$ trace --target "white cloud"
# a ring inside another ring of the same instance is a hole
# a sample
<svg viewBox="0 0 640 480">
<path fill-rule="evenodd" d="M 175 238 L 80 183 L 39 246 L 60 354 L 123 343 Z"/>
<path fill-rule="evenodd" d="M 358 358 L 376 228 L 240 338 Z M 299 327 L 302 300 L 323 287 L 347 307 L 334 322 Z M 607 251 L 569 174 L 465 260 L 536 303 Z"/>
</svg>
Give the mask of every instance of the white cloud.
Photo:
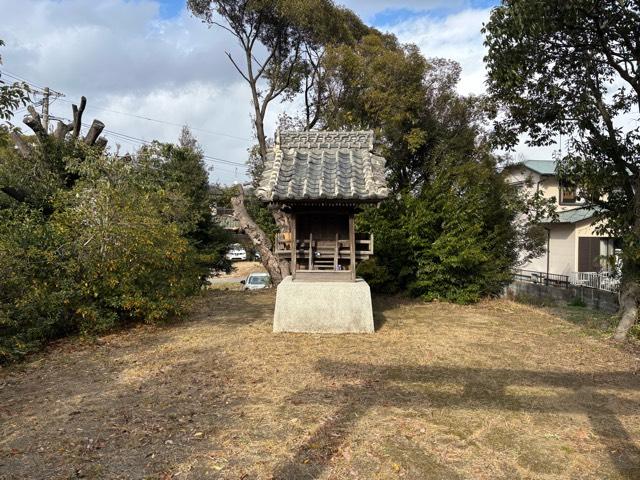
<svg viewBox="0 0 640 480">
<path fill-rule="evenodd" d="M 77 103 L 83 94 L 89 99 L 84 121 L 88 124 L 94 117 L 103 120 L 109 130 L 146 140 L 176 141 L 180 126 L 172 126 L 99 110 L 95 107 L 163 120 L 178 124 L 187 124 L 198 129 L 195 133 L 208 155 L 242 163 L 247 159 L 247 149 L 252 143 L 251 108 L 247 85 L 243 83 L 225 55 L 226 50 L 237 53 L 233 38 L 221 29 L 208 27 L 184 11 L 176 18 L 160 21 L 158 3 L 151 1 L 102 0 L 96 3 L 83 0 L 48 1 L 28 0 L 0 0 L 3 23 L 1 37 L 8 45 L 3 50 L 4 68 L 33 82 L 65 93 L 66 97 L 52 104 L 52 115 L 71 117 L 70 101 Z M 243 166 L 238 168 L 220 162 L 215 164 L 211 179 L 228 183 L 246 179 Z M 135 149 L 135 141 L 117 139 L 109 134 L 111 144 L 120 143 L 124 151 Z M 248 140 L 204 133 L 200 130 L 223 133 Z M 271 114 L 266 125 L 271 128 L 275 123 Z"/>
<path fill-rule="evenodd" d="M 220 29 L 210 29 L 186 12 L 171 20 L 158 20 L 158 4 L 149 1 L 133 2 L 118 0 L 91 2 L 84 0 L 49 1 L 27 0 L 0 0 L 0 9 L 3 13 L 3 36 L 7 44 L 5 53 L 8 64 L 29 78 L 38 77 L 43 82 L 62 85 L 65 89 L 121 92 L 142 91 L 162 86 L 170 86 L 198 80 L 225 83 L 237 80 L 237 74 L 224 55 L 225 49 L 237 53 L 238 49 L 230 36 Z"/>
<path fill-rule="evenodd" d="M 77 102 L 82 94 L 89 98 L 85 122 L 100 117 L 110 130 L 146 140 L 175 141 L 181 128 L 96 109 L 98 107 L 191 126 L 209 156 L 244 162 L 247 156 L 246 150 L 252 143 L 251 107 L 248 89 L 225 56 L 227 50 L 237 55 L 238 49 L 231 35 L 217 27 L 209 28 L 184 10 L 175 18 L 160 20 L 158 3 L 153 0 L 0 0 L 2 27 L 0 37 L 8 43 L 2 51 L 6 69 L 33 82 L 65 93 L 66 97 L 52 104 L 53 115 L 70 117 L 70 101 Z M 464 93 L 481 93 L 484 89 L 483 49 L 480 28 L 489 15 L 489 9 L 467 9 L 444 17 L 423 15 L 386 27 L 404 41 L 418 44 L 426 56 L 451 58 L 461 63 L 463 69 L 460 91 Z M 391 4 L 392 8 L 423 12 L 433 8 L 447 7 L 447 11 L 465 4 L 466 0 L 407 0 Z M 381 0 L 346 0 L 346 4 L 365 18 L 389 9 L 389 2 Z M 211 178 L 227 183 L 246 179 L 243 169 L 219 162 Z M 287 106 L 274 102 L 266 119 L 267 135 L 273 135 L 277 117 Z M 136 145 L 120 138 L 123 150 L 132 150 Z M 222 133 L 239 138 L 206 133 L 200 130 Z"/>
<path fill-rule="evenodd" d="M 459 91 L 464 94 L 480 94 L 485 92 L 485 71 L 483 60 L 485 53 L 481 31 L 482 25 L 489 19 L 490 9 L 469 9 L 441 18 L 434 18 L 427 16 L 421 16 L 395 25 L 387 26 L 388 30 L 396 35 L 401 42 L 416 44 L 427 58 L 434 57 L 448 58 L 457 61 L 462 66 L 462 73 Z"/>
</svg>

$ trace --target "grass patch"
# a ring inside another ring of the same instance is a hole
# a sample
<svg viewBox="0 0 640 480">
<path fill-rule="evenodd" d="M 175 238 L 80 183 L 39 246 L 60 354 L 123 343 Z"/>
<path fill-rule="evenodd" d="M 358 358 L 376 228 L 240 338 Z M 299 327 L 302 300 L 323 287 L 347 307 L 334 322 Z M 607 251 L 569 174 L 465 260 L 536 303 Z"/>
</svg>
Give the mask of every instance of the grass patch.
<svg viewBox="0 0 640 480">
<path fill-rule="evenodd" d="M 556 302 L 550 299 L 544 297 L 531 295 L 523 293 L 519 293 L 514 296 L 513 301 L 527 305 L 539 307 L 549 307 L 556 306 Z"/>
<path fill-rule="evenodd" d="M 619 316 L 610 314 L 600 311 L 586 308 L 582 306 L 570 305 L 566 307 L 555 307 L 551 309 L 556 315 L 582 328 L 586 334 L 599 336 L 612 334 L 616 327 L 619 320 Z"/>
<path fill-rule="evenodd" d="M 588 306 L 587 305 L 580 297 L 576 297 L 569 302 L 568 301 L 568 306 L 573 307 L 580 307 L 584 308 Z"/>
<path fill-rule="evenodd" d="M 270 331 L 276 290 L 259 292 L 207 291 L 194 305 L 190 322 L 163 326 L 142 326 L 103 337 L 95 345 L 71 339 L 61 342 L 47 354 L 0 371 L 0 478 L 167 478 L 336 479 L 437 478 L 454 480 L 464 478 L 617 479 L 640 479 L 640 381 L 638 353 L 616 347 L 606 339 L 581 336 L 575 325 L 602 329 L 608 316 L 573 306 L 548 310 L 499 299 L 466 306 L 378 297 L 373 300 L 380 328 L 374 335 L 328 335 L 274 334 Z"/>
</svg>

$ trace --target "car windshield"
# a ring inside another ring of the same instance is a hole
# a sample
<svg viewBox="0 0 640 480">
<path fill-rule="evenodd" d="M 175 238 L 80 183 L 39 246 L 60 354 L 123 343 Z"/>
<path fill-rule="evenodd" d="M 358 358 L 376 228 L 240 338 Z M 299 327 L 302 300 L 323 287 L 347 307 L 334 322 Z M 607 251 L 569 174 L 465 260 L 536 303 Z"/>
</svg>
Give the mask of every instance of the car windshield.
<svg viewBox="0 0 640 480">
<path fill-rule="evenodd" d="M 248 280 L 247 284 L 258 285 L 265 285 L 269 282 L 269 277 L 265 276 L 250 276 Z"/>
</svg>

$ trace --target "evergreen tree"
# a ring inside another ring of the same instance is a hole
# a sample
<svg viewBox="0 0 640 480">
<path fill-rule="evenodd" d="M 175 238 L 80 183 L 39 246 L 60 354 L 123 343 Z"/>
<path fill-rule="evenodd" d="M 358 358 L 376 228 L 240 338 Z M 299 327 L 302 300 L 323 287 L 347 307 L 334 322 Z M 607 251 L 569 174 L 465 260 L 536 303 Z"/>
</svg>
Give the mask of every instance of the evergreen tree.
<svg viewBox="0 0 640 480">
<path fill-rule="evenodd" d="M 377 132 L 378 149 L 387 160 L 388 178 L 393 195 L 378 208 L 370 208 L 358 217 L 358 228 L 375 233 L 376 258 L 360 266 L 359 273 L 378 291 L 406 291 L 426 299 L 438 298 L 465 303 L 476 301 L 484 296 L 498 294 L 502 286 L 509 281 L 521 248 L 539 248 L 540 239 L 533 240 L 528 228 L 518 228 L 516 221 L 525 204 L 514 189 L 507 185 L 497 171 L 496 159 L 490 153 L 487 136 L 481 128 L 485 118 L 486 99 L 461 96 L 455 92 L 461 69 L 455 62 L 438 59 L 426 60 L 414 45 L 402 45 L 392 36 L 371 33 L 354 46 L 337 46 L 328 50 L 326 62 L 332 89 L 322 122 L 332 128 L 373 129 Z"/>
</svg>

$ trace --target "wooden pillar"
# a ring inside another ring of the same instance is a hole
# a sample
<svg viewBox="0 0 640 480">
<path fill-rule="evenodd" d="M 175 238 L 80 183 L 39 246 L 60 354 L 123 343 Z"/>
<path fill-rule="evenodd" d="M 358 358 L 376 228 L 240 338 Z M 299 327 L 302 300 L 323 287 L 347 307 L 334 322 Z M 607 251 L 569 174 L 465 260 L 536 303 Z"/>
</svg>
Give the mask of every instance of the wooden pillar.
<svg viewBox="0 0 640 480">
<path fill-rule="evenodd" d="M 291 232 L 291 264 L 292 278 L 294 281 L 296 277 L 297 263 L 297 235 L 296 216 L 294 212 L 291 216 L 290 224 Z"/>
<path fill-rule="evenodd" d="M 309 270 L 313 270 L 313 238 L 312 233 L 310 233 L 309 244 L 309 251 L 308 268 Z"/>
<path fill-rule="evenodd" d="M 355 223 L 354 214 L 350 212 L 349 217 L 349 240 L 350 256 L 350 260 L 351 280 L 354 281 L 356 280 L 356 262 L 355 227 Z"/>
<path fill-rule="evenodd" d="M 336 233 L 335 237 L 334 258 L 333 267 L 334 271 L 338 271 L 339 251 L 339 233 Z"/>
</svg>

